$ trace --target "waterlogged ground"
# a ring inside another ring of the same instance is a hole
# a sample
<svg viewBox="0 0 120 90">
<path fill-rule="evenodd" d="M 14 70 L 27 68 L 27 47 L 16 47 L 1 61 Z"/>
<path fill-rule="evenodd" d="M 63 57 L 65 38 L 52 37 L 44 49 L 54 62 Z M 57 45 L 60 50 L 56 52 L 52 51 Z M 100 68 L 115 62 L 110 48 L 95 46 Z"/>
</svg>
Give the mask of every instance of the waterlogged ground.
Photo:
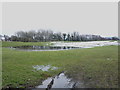
<svg viewBox="0 0 120 90">
<path fill-rule="evenodd" d="M 19 50 L 15 50 L 8 48 L 3 48 L 2 51 L 2 69 L 3 67 L 2 75 L 3 79 L 2 80 L 3 88 L 15 87 L 22 88 L 27 87 L 25 88 L 35 87 L 33 88 L 44 87 L 45 85 L 45 88 L 49 86 L 54 87 L 65 87 L 62 81 L 67 82 L 66 86 L 70 87 L 81 88 L 83 87 L 88 88 L 117 88 L 118 86 L 118 51 L 117 42 L 111 42 L 107 41 L 106 43 L 105 41 L 103 46 L 103 42 L 99 43 L 100 47 L 89 48 L 87 47 L 91 45 L 97 45 L 93 42 L 84 42 L 86 43 L 90 43 L 85 45 L 87 45 L 86 47 L 88 48 L 81 49 L 75 49 L 67 50 L 53 51 L 29 52 Z M 62 45 L 70 46 L 72 42 L 62 43 L 64 42 L 54 42 L 53 46 L 54 45 L 58 46 L 58 43 Z M 3 47 L 12 47 L 11 42 L 3 42 Z M 85 43 L 83 42 L 74 42 L 72 46 L 79 45 L 77 46 L 81 45 L 78 43 Z M 44 44 L 37 43 L 33 43 L 34 45 L 39 46 L 46 45 L 46 43 Z M 14 42 L 14 46 L 18 46 L 20 42 Z M 24 44 L 29 45 L 28 42 Z M 30 43 L 31 46 L 33 44 L 31 43 Z M 61 83 L 57 83 L 60 82 L 61 80 Z M 50 42 L 49 45 L 51 45 Z"/>
<path fill-rule="evenodd" d="M 43 46 L 17 46 L 11 47 L 9 48 L 17 50 L 30 51 L 50 51 L 65 50 L 76 49 L 87 48 L 91 48 L 101 46 L 117 45 L 118 45 L 118 42 L 116 41 L 89 41 L 87 42 L 52 42 Z"/>
<path fill-rule="evenodd" d="M 71 78 L 70 78 L 67 76 L 66 76 L 64 71 L 61 72 L 57 75 L 52 77 L 46 78 L 48 79 L 41 81 L 43 82 L 39 84 L 41 85 L 35 86 L 36 89 L 32 89 L 34 90 L 37 90 L 37 88 L 42 88 L 49 89 L 47 90 L 54 88 L 84 88 L 83 83 L 80 81 L 75 81 Z M 38 71 L 38 70 L 47 71 L 49 72 L 49 70 L 57 70 L 58 68 L 59 67 L 55 67 L 50 65 L 37 65 L 32 67 L 34 68 L 34 69 Z"/>
<path fill-rule="evenodd" d="M 70 78 L 66 78 L 68 77 L 66 76 L 65 75 L 63 72 L 58 75 L 54 77 L 49 78 L 43 81 L 41 85 L 35 87 L 38 88 L 73 88 L 73 87 L 75 83 L 76 82 L 72 82 Z"/>
<path fill-rule="evenodd" d="M 105 46 L 114 45 L 118 45 L 118 42 L 116 41 L 111 41 L 113 42 L 109 41 L 89 41 L 87 42 L 51 42 L 53 45 L 54 46 L 69 47 L 74 47 L 87 48 L 91 48 L 101 46 Z"/>
<path fill-rule="evenodd" d="M 75 49 L 79 49 L 79 47 L 73 47 L 59 46 L 18 46 L 14 47 L 8 47 L 15 50 L 29 51 L 53 51 L 64 50 Z"/>
<path fill-rule="evenodd" d="M 48 65 L 36 65 L 32 67 L 34 68 L 33 69 L 38 71 L 39 70 L 46 71 L 53 70 L 57 70 L 59 68 L 54 66 Z"/>
</svg>

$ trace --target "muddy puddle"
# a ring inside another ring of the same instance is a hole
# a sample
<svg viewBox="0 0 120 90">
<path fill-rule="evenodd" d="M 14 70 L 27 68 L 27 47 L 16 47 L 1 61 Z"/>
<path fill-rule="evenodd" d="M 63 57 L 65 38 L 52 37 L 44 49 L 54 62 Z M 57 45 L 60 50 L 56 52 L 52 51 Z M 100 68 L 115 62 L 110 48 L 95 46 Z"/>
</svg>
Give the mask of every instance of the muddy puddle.
<svg viewBox="0 0 120 90">
<path fill-rule="evenodd" d="M 62 72 L 60 73 L 56 76 L 55 77 L 51 77 L 43 81 L 41 85 L 36 86 L 34 90 L 38 89 L 39 88 L 43 88 L 49 90 L 53 89 L 54 88 L 69 88 L 69 90 L 72 88 L 77 88 L 78 83 L 80 86 L 80 83 L 72 81 L 72 79 L 67 77 L 64 72 Z"/>
<path fill-rule="evenodd" d="M 73 79 L 71 78 L 69 78 L 66 76 L 64 71 L 61 72 L 57 75 L 53 77 L 50 77 L 43 81 L 41 82 L 43 83 L 37 86 L 33 89 L 31 90 L 39 90 L 37 89 L 41 88 L 45 90 L 50 90 L 56 88 L 65 88 L 69 90 L 71 90 L 71 88 L 77 88 L 81 87 L 82 88 L 83 87 L 83 83 L 77 81 L 73 81 Z M 33 69 L 38 70 L 47 71 L 52 70 L 56 70 L 59 68 L 54 66 L 48 65 L 35 65 L 34 64 Z"/>
<path fill-rule="evenodd" d="M 76 49 L 81 47 L 77 47 L 65 46 L 17 46 L 15 47 L 11 47 L 9 48 L 18 50 L 27 51 L 50 51 L 63 50 Z"/>
<path fill-rule="evenodd" d="M 34 64 L 33 69 L 38 70 L 46 71 L 51 70 L 57 70 L 59 68 L 54 66 L 48 65 L 35 65 Z"/>
</svg>

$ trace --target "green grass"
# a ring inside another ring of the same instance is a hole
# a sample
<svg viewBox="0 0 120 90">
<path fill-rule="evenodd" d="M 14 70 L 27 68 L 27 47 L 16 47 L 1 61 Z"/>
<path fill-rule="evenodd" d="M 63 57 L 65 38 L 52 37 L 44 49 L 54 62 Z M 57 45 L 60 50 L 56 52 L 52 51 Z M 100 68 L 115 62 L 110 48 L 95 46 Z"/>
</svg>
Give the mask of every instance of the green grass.
<svg viewBox="0 0 120 90">
<path fill-rule="evenodd" d="M 2 43 L 2 47 L 8 47 L 21 46 L 34 46 L 32 45 L 38 46 L 42 46 L 47 44 L 50 45 L 50 43 L 48 42 L 7 42 L 3 41 Z M 0 41 L 0 43 L 1 43 L 1 42 Z"/>
<path fill-rule="evenodd" d="M 113 88 L 118 87 L 118 47 L 116 46 L 102 46 L 104 47 L 99 47 L 86 49 L 82 49 L 58 51 L 42 51 L 34 52 L 20 51 L 14 50 L 7 48 L 3 48 L 2 51 L 2 65 L 3 71 L 2 69 L 3 80 L 2 78 L 3 87 L 9 86 L 14 87 L 24 87 L 37 85 L 39 82 L 39 85 L 41 81 L 46 78 L 57 74 L 61 71 L 66 71 L 66 73 L 70 78 L 71 76 L 74 80 L 78 80 L 83 81 L 86 87 L 105 88 Z M 60 67 L 60 69 L 55 71 L 51 71 L 47 72 L 39 71 L 34 72 L 32 66 L 35 65 L 48 65 L 48 64 L 53 66 Z M 3 43 L 3 46 L 9 46 L 5 44 L 7 42 Z"/>
</svg>

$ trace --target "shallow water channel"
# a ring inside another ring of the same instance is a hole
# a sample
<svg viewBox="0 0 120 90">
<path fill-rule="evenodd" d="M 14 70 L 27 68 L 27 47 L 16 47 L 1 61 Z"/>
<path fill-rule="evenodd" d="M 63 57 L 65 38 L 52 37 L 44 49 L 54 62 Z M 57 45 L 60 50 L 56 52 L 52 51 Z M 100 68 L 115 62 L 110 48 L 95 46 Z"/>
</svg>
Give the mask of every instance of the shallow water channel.
<svg viewBox="0 0 120 90">
<path fill-rule="evenodd" d="M 62 46 L 18 46 L 14 47 L 11 47 L 9 48 L 18 50 L 27 51 L 50 51 L 63 50 L 76 49 L 77 49 L 81 47 L 76 47 Z"/>
</svg>

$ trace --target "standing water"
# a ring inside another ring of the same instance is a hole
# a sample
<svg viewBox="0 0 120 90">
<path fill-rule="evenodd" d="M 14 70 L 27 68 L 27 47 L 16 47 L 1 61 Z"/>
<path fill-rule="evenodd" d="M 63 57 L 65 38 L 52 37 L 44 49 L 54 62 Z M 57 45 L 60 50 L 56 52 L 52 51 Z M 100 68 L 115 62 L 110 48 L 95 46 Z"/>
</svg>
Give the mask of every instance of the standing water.
<svg viewBox="0 0 120 90">
<path fill-rule="evenodd" d="M 15 47 L 10 47 L 10 48 L 18 50 L 27 51 L 50 51 L 63 50 L 76 49 L 81 47 L 76 47 L 62 46 L 17 46 Z"/>
<path fill-rule="evenodd" d="M 10 47 L 10 48 L 18 50 L 27 51 L 49 51 L 64 50 L 76 49 L 83 48 L 91 48 L 101 46 L 117 45 L 120 45 L 117 41 L 90 41 L 86 42 L 52 42 L 50 43 L 54 45 L 48 46 L 24 46 Z"/>
<path fill-rule="evenodd" d="M 57 75 L 58 76 L 52 77 L 47 79 L 42 82 L 42 85 L 36 86 L 36 88 L 45 88 L 49 89 L 54 88 L 73 88 L 73 87 L 75 83 L 76 82 L 71 81 L 71 79 L 66 77 L 64 73 L 64 72 L 61 73 Z"/>
</svg>

